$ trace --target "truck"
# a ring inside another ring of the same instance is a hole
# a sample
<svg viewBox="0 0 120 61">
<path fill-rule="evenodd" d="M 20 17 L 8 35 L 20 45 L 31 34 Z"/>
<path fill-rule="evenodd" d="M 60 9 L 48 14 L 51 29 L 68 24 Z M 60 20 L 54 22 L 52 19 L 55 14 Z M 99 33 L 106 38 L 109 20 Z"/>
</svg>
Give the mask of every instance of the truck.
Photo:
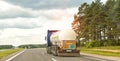
<svg viewBox="0 0 120 61">
<path fill-rule="evenodd" d="M 77 47 L 76 34 L 72 29 L 68 29 L 64 30 L 48 30 L 47 32 L 47 36 L 45 38 L 47 42 L 47 48 L 46 49 L 48 54 L 53 54 L 55 56 L 80 56 L 80 49 Z"/>
</svg>

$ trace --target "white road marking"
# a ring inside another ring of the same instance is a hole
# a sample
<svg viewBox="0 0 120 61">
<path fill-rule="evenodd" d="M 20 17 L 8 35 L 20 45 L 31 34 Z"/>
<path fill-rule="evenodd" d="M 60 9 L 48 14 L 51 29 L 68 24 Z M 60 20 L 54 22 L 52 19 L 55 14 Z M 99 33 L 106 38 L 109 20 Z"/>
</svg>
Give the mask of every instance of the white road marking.
<svg viewBox="0 0 120 61">
<path fill-rule="evenodd" d="M 26 49 L 24 49 L 24 50 L 15 55 L 5 61 L 10 61 L 16 57 L 24 52 L 25 52 Z"/>
<path fill-rule="evenodd" d="M 53 61 L 58 61 L 54 58 L 52 58 Z"/>
</svg>

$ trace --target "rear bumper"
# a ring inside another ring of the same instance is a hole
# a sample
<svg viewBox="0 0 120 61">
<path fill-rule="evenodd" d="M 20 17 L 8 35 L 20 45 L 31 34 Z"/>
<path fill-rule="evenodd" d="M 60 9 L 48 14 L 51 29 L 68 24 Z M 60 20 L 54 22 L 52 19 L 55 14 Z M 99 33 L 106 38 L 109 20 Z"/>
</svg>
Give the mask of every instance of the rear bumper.
<svg viewBox="0 0 120 61">
<path fill-rule="evenodd" d="M 74 50 L 70 49 L 66 49 L 64 50 L 58 50 L 58 53 L 79 53 L 81 51 L 76 49 Z M 69 52 L 67 52 L 67 50 L 72 50 Z"/>
<path fill-rule="evenodd" d="M 80 53 L 58 53 L 58 56 L 80 56 Z"/>
<path fill-rule="evenodd" d="M 59 50 L 58 52 L 58 56 L 80 56 L 80 50 L 73 50 L 70 52 L 65 51 L 67 50 Z"/>
</svg>

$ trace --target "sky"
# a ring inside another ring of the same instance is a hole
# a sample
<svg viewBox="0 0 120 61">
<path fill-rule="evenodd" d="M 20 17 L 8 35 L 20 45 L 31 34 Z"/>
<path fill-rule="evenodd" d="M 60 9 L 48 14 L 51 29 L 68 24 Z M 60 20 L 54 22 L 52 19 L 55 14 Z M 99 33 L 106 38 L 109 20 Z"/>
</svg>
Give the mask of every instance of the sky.
<svg viewBox="0 0 120 61">
<path fill-rule="evenodd" d="M 0 0 L 0 45 L 5 45 L 7 44 L 16 46 L 24 44 L 42 44 L 46 43 L 45 38 L 44 40 L 47 30 L 50 29 L 55 29 L 60 30 L 64 29 L 71 28 L 71 22 L 73 21 L 74 13 L 75 15 L 78 11 L 78 8 L 81 4 L 85 2 L 90 3 L 93 1 L 91 0 Z M 102 0 L 102 2 L 105 2 L 107 0 Z"/>
</svg>

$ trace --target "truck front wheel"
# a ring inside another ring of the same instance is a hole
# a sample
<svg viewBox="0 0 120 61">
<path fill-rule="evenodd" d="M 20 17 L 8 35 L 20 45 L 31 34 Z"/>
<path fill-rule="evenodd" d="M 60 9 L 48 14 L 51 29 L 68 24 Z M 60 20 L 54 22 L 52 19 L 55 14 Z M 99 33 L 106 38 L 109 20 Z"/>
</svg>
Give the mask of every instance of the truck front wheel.
<svg viewBox="0 0 120 61">
<path fill-rule="evenodd" d="M 51 47 L 47 47 L 47 53 L 50 54 L 51 54 Z"/>
<path fill-rule="evenodd" d="M 58 51 L 58 46 L 54 45 L 56 46 L 53 46 L 53 50 L 52 54 L 55 56 L 59 55 L 58 54 L 57 49 Z"/>
</svg>

